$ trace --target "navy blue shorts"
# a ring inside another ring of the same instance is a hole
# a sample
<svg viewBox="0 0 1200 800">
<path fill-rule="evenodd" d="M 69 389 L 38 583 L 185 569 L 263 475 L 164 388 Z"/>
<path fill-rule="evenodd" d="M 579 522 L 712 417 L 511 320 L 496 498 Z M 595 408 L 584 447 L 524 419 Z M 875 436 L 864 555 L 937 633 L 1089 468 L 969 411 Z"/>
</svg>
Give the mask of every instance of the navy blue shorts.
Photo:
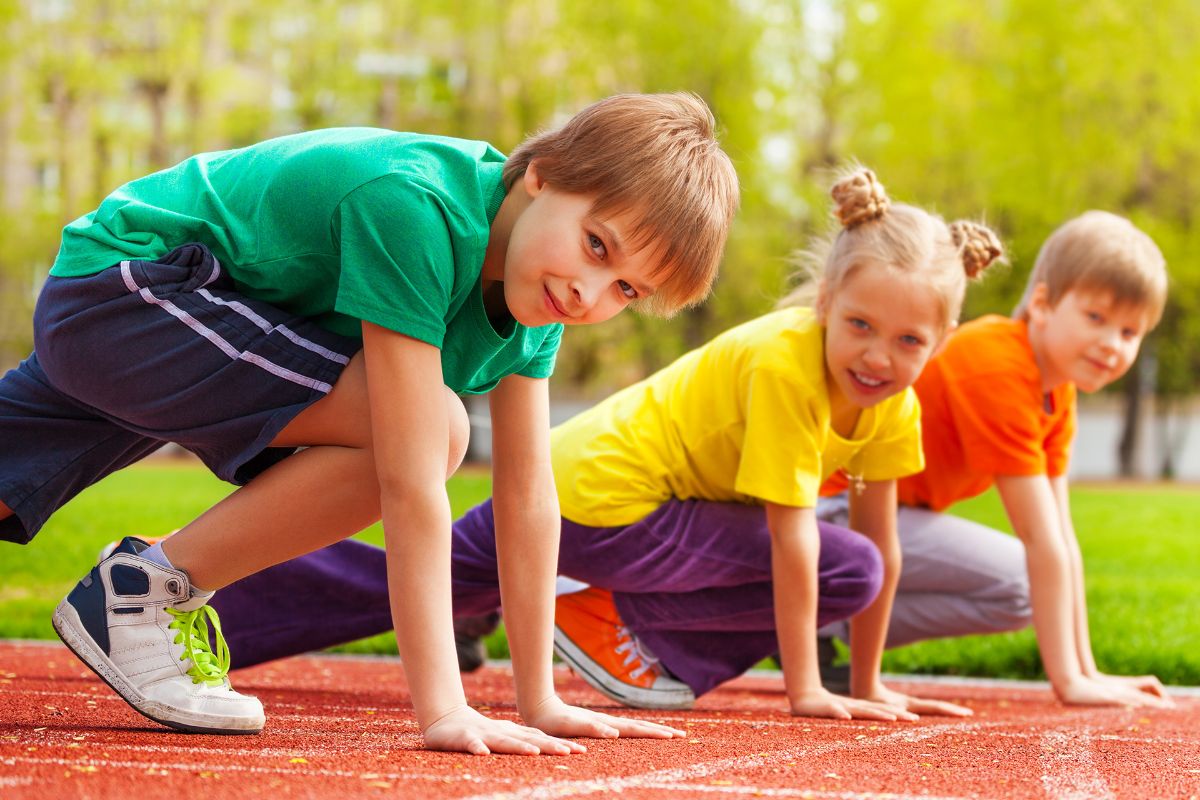
<svg viewBox="0 0 1200 800">
<path fill-rule="evenodd" d="M 53 512 L 89 485 L 172 441 L 195 453 L 219 478 L 240 485 L 295 451 L 291 448 L 269 448 L 269 443 L 301 411 L 327 394 L 362 342 L 325 331 L 314 322 L 241 295 L 211 253 L 202 245 L 188 244 L 155 261 L 127 261 L 89 277 L 47 279 L 34 314 L 35 353 L 0 379 L 0 500 L 16 513 L 0 522 L 0 539 L 27 544 Z"/>
</svg>

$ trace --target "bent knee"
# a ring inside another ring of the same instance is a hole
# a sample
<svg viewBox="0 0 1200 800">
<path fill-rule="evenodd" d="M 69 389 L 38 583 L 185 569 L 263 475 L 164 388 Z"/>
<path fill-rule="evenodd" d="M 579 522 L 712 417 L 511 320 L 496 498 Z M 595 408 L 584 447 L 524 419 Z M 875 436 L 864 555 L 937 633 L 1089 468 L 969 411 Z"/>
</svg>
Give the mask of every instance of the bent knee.
<svg viewBox="0 0 1200 800">
<path fill-rule="evenodd" d="M 1032 623 L 1032 608 L 1030 600 L 1028 581 L 1022 577 L 1021 579 L 1014 578 L 992 592 L 985 610 L 986 617 L 991 624 L 991 629 L 995 632 L 1013 631 L 1023 629 Z"/>
<path fill-rule="evenodd" d="M 855 533 L 853 538 L 846 540 L 841 548 L 842 558 L 837 568 L 836 575 L 829 588 L 836 593 L 840 605 L 849 610 L 851 616 L 868 608 L 878 595 L 883 585 L 884 567 L 882 555 L 876 546 L 867 538 Z"/>
<path fill-rule="evenodd" d="M 468 414 L 462 401 L 447 386 L 446 390 L 448 429 L 448 459 L 446 475 L 447 479 L 455 473 L 465 458 L 468 448 L 470 437 L 470 424 Z"/>
</svg>

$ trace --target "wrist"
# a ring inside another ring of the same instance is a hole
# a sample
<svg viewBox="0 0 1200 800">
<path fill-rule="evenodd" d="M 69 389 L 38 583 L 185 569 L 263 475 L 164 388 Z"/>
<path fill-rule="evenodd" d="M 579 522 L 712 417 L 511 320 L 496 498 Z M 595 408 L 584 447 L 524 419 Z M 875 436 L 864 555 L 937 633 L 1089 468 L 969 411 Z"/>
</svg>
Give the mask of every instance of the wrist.
<svg viewBox="0 0 1200 800">
<path fill-rule="evenodd" d="M 552 691 L 551 693 L 539 695 L 535 701 L 526 702 L 521 697 L 517 697 L 517 709 L 522 720 L 531 725 L 555 706 L 563 705 L 563 701 Z"/>
<path fill-rule="evenodd" d="M 861 699 L 876 697 L 886 691 L 886 688 L 882 682 L 880 674 L 876 674 L 859 682 L 854 681 L 852 673 L 850 685 L 850 696 Z"/>
<path fill-rule="evenodd" d="M 417 719 L 420 730 L 423 734 L 447 718 L 466 709 L 470 709 L 470 706 L 464 700 L 462 703 L 442 708 L 430 715 L 426 723 L 426 715 L 417 712 Z"/>
</svg>

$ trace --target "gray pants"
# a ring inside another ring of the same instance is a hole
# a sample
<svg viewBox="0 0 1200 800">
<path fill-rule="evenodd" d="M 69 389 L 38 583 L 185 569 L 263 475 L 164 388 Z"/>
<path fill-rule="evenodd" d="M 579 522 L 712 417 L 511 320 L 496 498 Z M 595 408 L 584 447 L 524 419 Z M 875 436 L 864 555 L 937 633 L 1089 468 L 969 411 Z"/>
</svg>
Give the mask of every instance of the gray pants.
<svg viewBox="0 0 1200 800">
<path fill-rule="evenodd" d="M 897 524 L 903 562 L 886 642 L 889 649 L 925 639 L 1018 630 L 1030 624 L 1032 618 L 1024 547 L 1018 538 L 952 515 L 915 507 L 899 506 Z M 822 499 L 816 508 L 819 519 L 847 527 L 848 523 L 848 502 L 845 495 Z M 823 627 L 819 634 L 848 640 L 847 623 L 843 621 Z"/>
</svg>

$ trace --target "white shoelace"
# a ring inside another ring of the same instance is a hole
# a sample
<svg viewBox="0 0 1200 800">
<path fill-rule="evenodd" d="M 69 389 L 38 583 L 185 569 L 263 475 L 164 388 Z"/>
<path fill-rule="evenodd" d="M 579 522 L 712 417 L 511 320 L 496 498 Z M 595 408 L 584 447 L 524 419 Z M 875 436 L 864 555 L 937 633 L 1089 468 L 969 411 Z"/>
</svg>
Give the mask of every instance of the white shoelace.
<svg viewBox="0 0 1200 800">
<path fill-rule="evenodd" d="M 659 659 L 648 654 L 626 626 L 620 626 L 617 632 L 618 639 L 623 641 L 615 647 L 615 651 L 619 654 L 625 654 L 624 666 L 628 667 L 635 662 L 640 662 L 638 666 L 628 672 L 631 678 L 636 679 L 640 677 L 648 671 L 653 670 L 657 671 L 657 666 Z"/>
</svg>

